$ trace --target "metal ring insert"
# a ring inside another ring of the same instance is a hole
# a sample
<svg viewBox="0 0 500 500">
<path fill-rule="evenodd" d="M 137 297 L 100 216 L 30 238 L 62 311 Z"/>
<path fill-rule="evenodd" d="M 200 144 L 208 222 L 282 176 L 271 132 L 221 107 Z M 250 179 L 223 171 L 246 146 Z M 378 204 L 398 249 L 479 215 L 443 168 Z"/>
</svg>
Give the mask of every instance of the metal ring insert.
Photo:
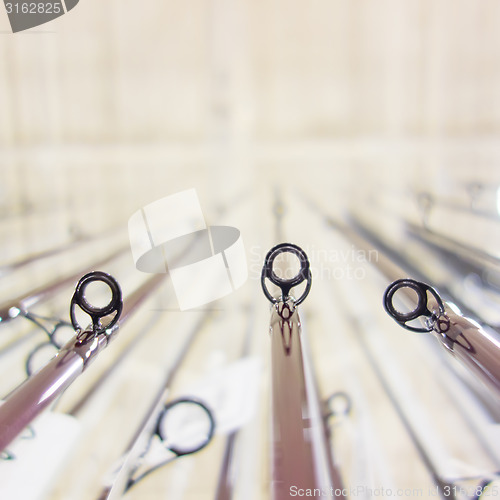
<svg viewBox="0 0 500 500">
<path fill-rule="evenodd" d="M 308 258 L 304 251 L 296 245 L 289 243 L 281 243 L 270 250 L 265 258 L 261 276 L 261 284 L 265 295 L 273 303 L 277 302 L 277 299 L 273 297 L 267 288 L 265 281 L 266 278 L 281 289 L 282 295 L 282 300 L 285 301 L 288 296 L 291 289 L 305 281 L 307 281 L 306 287 L 301 296 L 295 302 L 296 305 L 300 304 L 306 297 L 310 291 L 312 278 Z M 275 274 L 273 267 L 275 260 L 281 253 L 291 253 L 298 257 L 300 264 L 300 270 L 295 276 L 289 279 L 281 278 Z"/>
<path fill-rule="evenodd" d="M 390 316 L 402 326 L 407 329 L 414 332 L 429 332 L 433 330 L 434 325 L 430 324 L 426 327 L 419 328 L 406 324 L 409 322 L 423 316 L 428 318 L 432 318 L 436 319 L 445 313 L 445 309 L 442 300 L 436 290 L 426 284 L 409 278 L 394 281 L 386 290 L 384 294 L 384 307 Z M 407 313 L 399 312 L 394 305 L 393 301 L 395 293 L 404 288 L 409 288 L 413 290 L 417 293 L 418 301 L 416 307 Z M 428 308 L 428 292 L 433 296 L 437 303 L 439 308 L 439 315 Z"/>
<path fill-rule="evenodd" d="M 77 305 L 87 314 L 91 317 L 94 331 L 101 331 L 113 327 L 118 320 L 122 310 L 122 293 L 118 282 L 110 275 L 101 271 L 94 271 L 87 274 L 80 279 L 76 287 L 71 301 L 70 312 L 71 321 L 75 330 L 82 330 L 75 316 L 75 306 Z M 96 281 L 103 282 L 110 288 L 112 295 L 110 302 L 106 305 L 102 307 L 95 306 L 89 303 L 85 296 L 85 290 L 89 284 Z M 100 320 L 105 317 L 113 313 L 117 313 L 108 324 L 103 326 Z"/>
<path fill-rule="evenodd" d="M 178 398 L 165 405 L 165 406 L 159 417 L 157 424 L 155 433 L 159 436 L 162 442 L 167 442 L 167 437 L 162 424 L 165 419 L 171 410 L 180 405 L 193 405 L 199 407 L 204 413 L 204 417 L 207 421 L 208 427 L 208 431 L 206 435 L 197 445 L 187 448 L 181 448 L 177 446 L 168 446 L 168 449 L 178 456 L 186 455 L 198 452 L 206 446 L 211 440 L 215 431 L 215 421 L 212 412 L 205 404 L 198 400 L 193 398 Z"/>
</svg>

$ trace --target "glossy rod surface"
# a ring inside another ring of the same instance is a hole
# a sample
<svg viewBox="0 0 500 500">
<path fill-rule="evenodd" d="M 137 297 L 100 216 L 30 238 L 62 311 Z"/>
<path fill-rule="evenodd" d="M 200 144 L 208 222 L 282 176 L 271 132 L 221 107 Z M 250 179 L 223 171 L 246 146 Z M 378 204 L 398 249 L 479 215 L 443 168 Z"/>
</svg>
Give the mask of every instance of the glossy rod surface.
<svg viewBox="0 0 500 500">
<path fill-rule="evenodd" d="M 397 280 L 388 287 L 384 295 L 384 306 L 389 315 L 405 328 L 412 331 L 421 332 L 432 332 L 444 347 L 465 365 L 488 387 L 500 395 L 500 335 L 495 331 L 482 326 L 461 314 L 456 307 L 443 301 L 436 290 L 426 284 L 412 279 L 407 278 Z M 405 293 L 400 297 L 405 300 L 410 308 L 410 312 L 399 312 L 394 303 L 395 293 Z M 422 321 L 422 326 L 415 326 L 416 319 Z"/>
<path fill-rule="evenodd" d="M 327 488 L 331 497 L 344 498 L 338 475 L 330 466 L 328 458 L 324 418 L 315 388 L 313 371 L 307 363 L 301 332 L 301 324 L 297 306 L 305 300 L 311 288 L 312 277 L 308 258 L 304 251 L 296 245 L 289 243 L 281 243 L 270 250 L 265 259 L 261 277 L 261 282 L 264 294 L 272 304 L 270 324 L 272 377 L 272 492 L 274 500 L 280 500 L 304 495 L 312 491 L 324 493 Z M 291 268 L 285 263 L 287 257 L 296 259 L 300 266 L 300 270 L 292 272 L 293 277 L 289 278 Z M 280 289 L 280 293 L 276 298 L 268 287 L 268 282 Z M 303 289 L 296 298 L 289 293 L 293 289 L 297 290 L 297 285 Z"/>
<path fill-rule="evenodd" d="M 452 311 L 448 306 L 445 311 L 450 320 L 450 330 L 444 335 L 436 332 L 436 336 L 440 341 L 450 352 L 473 372 L 489 387 L 500 397 L 500 339 L 497 333 L 492 330 L 488 332 L 477 323 Z"/>
<path fill-rule="evenodd" d="M 75 330 L 75 334 L 61 349 L 54 358 L 11 393 L 0 407 L 0 452 L 4 450 L 19 434 L 24 428 L 61 394 L 88 366 L 109 343 L 118 331 L 117 324 L 122 308 L 122 297 L 121 290 L 117 282 L 109 275 L 99 271 L 86 274 L 81 278 L 77 285 L 71 302 L 70 313 Z M 85 298 L 86 287 L 91 283 L 96 281 L 104 283 L 109 286 L 112 292 L 112 299 L 105 307 L 92 306 Z M 74 310 L 78 306 L 92 318 L 92 329 L 82 330 L 74 316 Z M 101 324 L 101 319 L 111 317 L 106 326 Z"/>
<path fill-rule="evenodd" d="M 75 352 L 66 351 L 63 355 L 58 355 L 35 375 L 26 380 L 23 384 L 16 389 L 0 407 L 0 451 L 2 451 L 44 410 L 82 373 L 84 366 L 84 359 Z"/>
<path fill-rule="evenodd" d="M 141 307 L 163 282 L 166 276 L 165 274 L 157 274 L 150 278 L 126 298 L 120 320 L 120 328 L 124 327 L 128 321 Z M 95 382 L 79 399 L 71 408 L 67 413 L 76 417 L 87 402 L 107 378 L 119 367 L 121 362 L 128 356 L 149 331 L 147 329 L 143 334 L 139 334 L 134 337 L 123 350 L 113 364 L 108 367 Z"/>
<path fill-rule="evenodd" d="M 278 500 L 289 499 L 291 495 L 291 488 L 304 489 L 320 488 L 314 469 L 314 458 L 311 427 L 312 427 L 306 390 L 300 333 L 300 321 L 297 309 L 291 300 L 284 302 L 278 302 L 272 306 L 270 325 L 272 368 L 272 441 L 273 499 Z"/>
</svg>

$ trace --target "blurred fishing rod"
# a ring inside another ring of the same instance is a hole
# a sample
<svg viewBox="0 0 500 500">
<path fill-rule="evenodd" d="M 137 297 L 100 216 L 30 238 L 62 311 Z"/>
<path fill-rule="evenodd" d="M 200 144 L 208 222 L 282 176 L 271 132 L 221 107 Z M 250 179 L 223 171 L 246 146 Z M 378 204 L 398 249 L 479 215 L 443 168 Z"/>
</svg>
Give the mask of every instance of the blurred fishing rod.
<svg viewBox="0 0 500 500">
<path fill-rule="evenodd" d="M 365 249 L 369 247 L 374 247 L 385 255 L 387 259 L 380 259 L 372 264 L 379 268 L 392 282 L 398 279 L 403 275 L 408 273 L 411 277 L 423 282 L 434 282 L 433 276 L 420 265 L 407 257 L 394 248 L 372 229 L 368 227 L 355 217 L 349 217 L 349 227 L 341 224 L 331 218 L 327 218 L 327 222 L 333 228 L 345 234 L 358 248 Z M 435 283 L 440 289 L 443 295 L 456 305 L 464 314 L 500 333 L 499 327 L 484 318 L 482 314 L 477 310 L 460 298 L 457 294 L 456 286 L 450 287 L 445 282 Z"/>
<path fill-rule="evenodd" d="M 390 314 L 404 321 L 416 313 L 415 318 L 425 313 L 424 316 L 430 318 L 433 310 L 440 316 L 439 311 L 444 310 L 445 306 L 438 303 L 436 296 L 442 302 L 440 297 L 435 290 L 425 284 L 430 280 L 429 276 L 414 265 L 386 243 L 371 230 L 365 227 L 355 219 L 351 219 L 350 227 L 340 223 L 327 215 L 313 203 L 309 201 L 308 205 L 323 216 L 330 227 L 340 232 L 357 247 L 366 251 L 375 248 L 380 252 L 376 261 L 371 263 L 377 268 L 392 282 L 398 282 L 386 301 L 386 308 L 390 308 Z M 444 285 L 440 286 L 444 294 L 448 299 L 446 311 L 453 315 L 453 320 L 456 324 L 450 333 L 451 339 L 440 333 L 440 339 L 448 352 L 453 348 L 455 354 L 469 369 L 475 375 L 497 394 L 500 386 L 500 372 L 494 367 L 495 363 L 500 363 L 500 334 L 497 329 L 474 312 Z M 398 311 L 389 304 L 387 300 L 392 303 L 392 297 L 399 288 L 406 297 L 408 306 L 411 309 L 407 317 L 398 315 Z M 411 286 L 399 281 L 404 274 L 410 274 L 417 282 L 409 281 Z M 429 297 L 431 313 L 425 305 L 427 300 L 425 296 L 426 290 L 430 293 Z M 451 341 L 461 336 L 465 344 L 461 346 Z M 494 401 L 490 401 L 489 405 L 494 406 Z M 435 331 L 431 328 L 425 331 Z"/>
<path fill-rule="evenodd" d="M 425 441 L 412 421 L 412 417 L 400 402 L 390 381 L 384 373 L 376 354 L 365 338 L 362 318 L 358 317 L 355 309 L 348 313 L 350 306 L 341 293 L 336 293 L 336 299 L 341 305 L 340 309 L 346 312 L 347 318 L 347 323 L 351 325 L 352 331 L 362 350 L 385 392 L 393 405 L 396 412 L 437 488 L 436 492 L 443 498 L 457 498 L 456 492 L 459 488 L 452 482 L 448 481 L 443 477 L 435 460 L 425 445 Z M 352 226 L 341 223 L 331 217 L 313 202 L 306 198 L 304 200 L 308 206 L 325 219 L 329 227 L 339 233 L 348 241 L 353 243 L 356 247 L 365 252 L 374 251 L 370 241 L 356 231 Z M 378 251 L 377 259 L 370 261 L 370 265 L 379 270 L 382 274 L 390 279 L 401 276 L 402 268 L 392 260 L 392 255 L 388 256 L 385 249 L 375 245 Z M 491 454 L 489 448 L 485 447 L 486 451 L 495 459 Z M 483 435 L 477 437 L 483 442 Z"/>
<path fill-rule="evenodd" d="M 498 294 L 500 291 L 500 259 L 490 254 L 479 248 L 467 245 L 447 236 L 442 235 L 430 229 L 406 222 L 406 230 L 408 235 L 416 239 L 439 254 L 447 263 L 452 263 L 454 268 L 458 268 L 461 274 L 466 278 L 473 274 L 479 278 L 481 286 L 488 288 Z"/>
<path fill-rule="evenodd" d="M 94 271 L 83 276 L 77 284 L 70 306 L 70 315 L 75 334 L 71 340 L 67 342 L 50 362 L 11 393 L 0 407 L 0 452 L 4 450 L 21 432 L 36 417 L 63 393 L 109 343 L 116 336 L 118 329 L 118 322 L 122 309 L 122 296 L 120 286 L 112 276 L 99 271 Z M 90 304 L 85 295 L 86 288 L 93 282 L 101 282 L 108 286 L 111 292 L 111 298 L 108 304 L 101 307 Z M 76 315 L 77 305 L 91 320 L 91 325 L 84 329 L 79 324 Z"/>
<path fill-rule="evenodd" d="M 425 281 L 426 277 L 420 270 L 410 263 L 401 255 L 374 235 L 372 231 L 360 227 L 356 224 L 347 225 L 336 220 L 309 198 L 302 197 L 308 207 L 321 216 L 329 227 L 364 252 L 377 251 L 377 258 L 369 262 L 371 266 L 375 268 L 391 282 L 400 279 L 402 275 L 409 274 L 418 280 Z M 471 377 L 467 377 L 461 370 L 457 370 L 454 365 L 447 363 L 442 363 L 442 368 L 450 371 L 474 396 L 483 409 L 487 411 L 491 420 L 498 423 L 500 417 L 498 401 L 498 397 L 481 384 L 473 371 Z M 467 420 L 483 447 L 494 461 L 498 460 L 498 453 L 491 448 L 491 443 L 486 430 L 476 425 L 476 420 L 467 418 Z M 468 316 L 472 315 L 469 311 L 464 312 L 464 306 L 447 290 L 447 298 Z M 478 321 L 472 316 L 473 328 L 477 328 L 479 323 L 489 331 L 493 331 L 496 338 L 497 331 L 483 321 Z M 415 300 L 415 293 L 405 287 L 399 293 L 408 295 L 409 305 Z M 464 407 L 458 400 L 452 398 L 459 411 L 466 416 L 468 408 Z M 376 367 L 374 357 L 370 355 L 371 362 L 379 374 L 380 369 Z M 406 419 L 401 409 L 397 409 L 401 417 Z M 357 319 L 353 316 L 352 323 L 357 324 Z M 383 380 L 383 385 L 388 388 L 387 382 Z M 429 463 L 428 459 L 424 459 L 425 464 Z M 433 475 L 433 469 L 429 469 Z M 416 446 L 423 450 L 420 445 Z"/>
<path fill-rule="evenodd" d="M 384 227 L 381 220 L 377 219 L 378 224 L 370 223 L 360 214 L 350 213 L 347 219 L 348 228 L 323 212 L 329 225 L 343 231 L 350 229 L 360 238 L 384 253 L 401 268 L 410 273 L 413 278 L 438 286 L 444 296 L 452 297 L 455 304 L 466 314 L 479 320 L 500 332 L 500 319 L 498 304 L 488 292 L 497 291 L 493 285 L 498 279 L 498 267 L 495 269 L 495 259 L 498 266 L 498 260 L 477 248 L 466 245 L 435 233 L 423 221 L 423 229 L 417 234 L 412 231 L 414 226 L 386 208 L 380 207 L 388 222 L 403 222 L 407 233 L 414 238 L 406 239 L 404 245 L 392 242 L 390 237 L 382 234 L 381 228 Z M 483 286 L 470 276 L 476 272 L 482 278 Z M 448 248 L 447 253 L 443 252 L 445 244 Z M 484 284 L 490 289 L 485 291 Z M 401 275 L 391 278 L 394 280 Z"/>
<path fill-rule="evenodd" d="M 231 475 L 232 466 L 234 465 L 235 455 L 235 449 L 236 441 L 240 430 L 234 430 L 227 437 L 221 466 L 220 468 L 219 475 L 215 497 L 215 500 L 231 500 L 233 496 L 233 479 Z M 253 328 L 254 324 L 253 320 L 254 316 L 250 309 L 248 312 L 247 330 L 244 336 L 242 349 L 241 349 L 239 358 L 242 359 L 250 355 L 250 342 L 253 332 Z"/>
<path fill-rule="evenodd" d="M 90 234 L 86 235 L 77 233 L 71 240 L 58 246 L 27 255 L 16 260 L 0 265 L 0 277 L 34 263 L 60 254 L 73 249 L 79 246 L 112 236 L 116 233 L 124 231 L 120 224 L 120 227 L 115 227 L 102 231 L 97 234 Z"/>
<path fill-rule="evenodd" d="M 497 189 L 494 190 L 478 184 L 470 184 L 467 188 L 470 199 L 468 204 L 461 203 L 450 198 L 446 198 L 441 195 L 437 197 L 429 191 L 420 191 L 415 194 L 417 202 L 421 208 L 425 213 L 424 222 L 428 223 L 431 213 L 437 209 L 442 209 L 455 212 L 460 212 L 472 215 L 495 222 L 500 222 L 500 218 L 497 207 Z"/>
<path fill-rule="evenodd" d="M 134 484 L 139 480 L 136 474 L 141 464 L 141 460 L 149 449 L 149 443 L 155 433 L 169 394 L 172 384 L 191 348 L 212 317 L 212 311 L 206 310 L 192 329 L 187 337 L 172 366 L 168 366 L 165 377 L 150 406 L 129 443 L 123 452 L 118 469 L 114 473 L 109 485 L 103 487 L 97 498 L 101 500 L 110 500 L 119 498 Z"/>
<path fill-rule="evenodd" d="M 8 322 L 20 316 L 24 316 L 37 324 L 37 319 L 35 315 L 30 314 L 29 309 L 35 305 L 43 302 L 62 289 L 74 283 L 84 274 L 86 274 L 97 268 L 102 268 L 128 250 L 130 246 L 126 245 L 115 250 L 111 253 L 101 260 L 84 269 L 62 278 L 53 281 L 48 284 L 33 289 L 15 298 L 0 304 L 0 325 Z"/>
<path fill-rule="evenodd" d="M 429 279 L 400 255 L 389 248 L 372 232 L 362 226 L 358 221 L 353 226 L 374 245 L 389 254 L 391 259 L 410 271 L 418 280 L 400 278 L 406 273 L 400 269 L 388 269 L 388 263 L 376 262 L 377 266 L 385 270 L 384 274 L 394 281 L 388 288 L 384 297 L 384 304 L 387 311 L 393 318 L 409 330 L 421 332 L 434 332 L 444 347 L 458 359 L 497 396 L 500 396 L 500 335 L 499 331 L 470 309 L 444 286 L 442 287 L 449 299 L 445 304 L 435 289 L 425 283 Z M 404 314 L 396 310 L 392 299 L 399 289 L 406 298 L 410 310 Z M 425 327 L 411 326 L 411 322 L 420 317 L 427 322 Z"/>
<path fill-rule="evenodd" d="M 234 478 L 232 472 L 234 468 L 236 457 L 235 451 L 237 439 L 240 431 L 239 429 L 232 432 L 227 436 L 215 495 L 215 500 L 232 500 L 234 491 Z M 274 187 L 274 202 L 271 209 L 275 223 L 274 231 L 276 239 L 279 241 L 283 239 L 283 219 L 286 213 L 286 208 L 283 200 L 281 191 L 279 187 Z M 242 359 L 250 355 L 250 347 L 255 315 L 249 309 L 247 327 L 239 357 Z M 255 308 L 256 302 L 250 307 Z"/>
</svg>

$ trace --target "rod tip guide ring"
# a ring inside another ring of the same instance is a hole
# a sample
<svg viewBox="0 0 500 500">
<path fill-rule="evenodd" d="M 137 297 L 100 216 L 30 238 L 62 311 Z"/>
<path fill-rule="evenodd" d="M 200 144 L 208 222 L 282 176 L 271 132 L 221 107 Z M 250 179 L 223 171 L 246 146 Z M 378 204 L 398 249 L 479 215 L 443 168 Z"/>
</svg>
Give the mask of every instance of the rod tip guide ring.
<svg viewBox="0 0 500 500">
<path fill-rule="evenodd" d="M 94 329 L 104 330 L 113 327 L 118 320 L 122 310 L 122 294 L 121 289 L 117 281 L 110 275 L 101 271 L 93 271 L 85 275 L 81 278 L 76 286 L 74 294 L 71 301 L 70 314 L 72 325 L 77 331 L 82 329 L 76 318 L 75 311 L 75 306 L 79 307 L 92 318 Z M 111 292 L 111 299 L 105 306 L 99 307 L 91 304 L 84 295 L 88 285 L 94 282 L 101 282 L 107 285 Z M 112 314 L 114 312 L 116 313 L 110 322 L 102 328 L 100 324 L 100 319 Z"/>
<path fill-rule="evenodd" d="M 408 325 L 407 323 L 420 317 L 426 317 L 428 318 L 437 317 L 435 312 L 428 309 L 428 292 L 433 296 L 437 303 L 439 308 L 439 315 L 444 314 L 444 305 L 437 291 L 428 285 L 424 283 L 408 278 L 404 278 L 395 281 L 390 285 L 386 289 L 383 300 L 384 307 L 388 314 L 403 327 L 414 332 L 429 332 L 433 329 L 432 324 L 421 328 Z M 416 292 L 417 296 L 417 304 L 415 308 L 406 313 L 399 311 L 393 304 L 395 293 L 404 288 L 408 288 Z"/>
<path fill-rule="evenodd" d="M 300 298 L 295 301 L 297 305 L 303 301 L 309 293 L 311 285 L 311 274 L 309 261 L 305 252 L 299 247 L 291 243 L 281 243 L 270 249 L 265 258 L 261 278 L 261 282 L 264 293 L 269 300 L 274 303 L 278 300 L 272 296 L 267 287 L 265 281 L 266 277 L 272 283 L 281 289 L 283 301 L 287 298 L 291 289 L 305 281 L 307 281 L 306 287 Z M 289 279 L 279 277 L 274 271 L 274 263 L 276 258 L 282 253 L 290 253 L 296 256 L 300 263 L 300 269 L 296 275 Z"/>
</svg>

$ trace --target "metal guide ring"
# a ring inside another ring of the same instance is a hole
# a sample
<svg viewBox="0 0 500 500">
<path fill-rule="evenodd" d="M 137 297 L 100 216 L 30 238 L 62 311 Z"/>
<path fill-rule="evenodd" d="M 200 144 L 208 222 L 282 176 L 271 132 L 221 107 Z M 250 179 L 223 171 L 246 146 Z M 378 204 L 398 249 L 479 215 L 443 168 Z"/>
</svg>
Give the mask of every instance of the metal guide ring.
<svg viewBox="0 0 500 500">
<path fill-rule="evenodd" d="M 386 290 L 384 294 L 384 307 L 390 316 L 402 326 L 407 329 L 414 332 L 429 332 L 434 329 L 434 325 L 430 323 L 427 327 L 416 327 L 408 325 L 407 323 L 422 316 L 436 320 L 441 316 L 445 314 L 445 309 L 441 298 L 435 289 L 426 284 L 409 278 L 395 280 Z M 393 301 L 395 293 L 403 288 L 409 288 L 413 290 L 417 293 L 418 301 L 416 307 L 407 313 L 399 312 L 394 305 Z M 428 309 L 428 292 L 433 296 L 437 303 L 439 308 L 439 315 Z"/>
<path fill-rule="evenodd" d="M 346 392 L 342 391 L 337 391 L 330 395 L 326 401 L 327 413 L 325 416 L 327 418 L 333 417 L 344 416 L 348 415 L 351 411 L 352 407 L 352 401 L 350 397 Z M 342 402 L 341 410 L 335 409 L 333 405 L 336 400 Z"/>
<path fill-rule="evenodd" d="M 181 404 L 190 404 L 198 406 L 205 412 L 209 425 L 208 433 L 204 439 L 196 446 L 189 448 L 181 448 L 173 446 L 167 448 L 178 456 L 181 456 L 196 453 L 208 445 L 214 435 L 215 429 L 215 420 L 212 411 L 202 402 L 196 399 L 190 397 L 188 398 L 179 398 L 172 401 L 165 405 L 158 419 L 155 434 L 159 436 L 162 442 L 167 442 L 167 437 L 163 430 L 162 423 L 171 409 Z"/>
<path fill-rule="evenodd" d="M 122 293 L 118 282 L 110 275 L 101 271 L 94 271 L 87 274 L 80 279 L 76 287 L 71 301 L 70 312 L 71 322 L 75 330 L 83 330 L 76 319 L 75 310 L 75 306 L 79 306 L 83 311 L 91 317 L 94 331 L 101 332 L 114 326 L 117 322 L 121 313 L 123 305 L 122 300 Z M 89 303 L 85 296 L 85 290 L 90 283 L 99 281 L 105 283 L 110 288 L 112 296 L 108 304 L 102 307 L 95 306 Z M 107 325 L 101 325 L 101 319 L 109 315 L 115 311 L 115 315 Z"/>
<path fill-rule="evenodd" d="M 276 303 L 277 299 L 270 294 L 265 282 L 266 278 L 281 289 L 282 295 L 282 300 L 285 301 L 288 296 L 291 289 L 307 280 L 306 288 L 302 294 L 295 302 L 296 305 L 300 304 L 307 296 L 310 290 L 312 279 L 309 262 L 306 254 L 299 246 L 289 243 L 282 243 L 272 248 L 268 253 L 265 258 L 261 276 L 261 284 L 265 295 L 272 303 Z M 274 262 L 277 256 L 283 253 L 291 253 L 297 256 L 300 262 L 300 269 L 296 276 L 289 279 L 280 278 L 276 274 L 273 269 Z"/>
</svg>

